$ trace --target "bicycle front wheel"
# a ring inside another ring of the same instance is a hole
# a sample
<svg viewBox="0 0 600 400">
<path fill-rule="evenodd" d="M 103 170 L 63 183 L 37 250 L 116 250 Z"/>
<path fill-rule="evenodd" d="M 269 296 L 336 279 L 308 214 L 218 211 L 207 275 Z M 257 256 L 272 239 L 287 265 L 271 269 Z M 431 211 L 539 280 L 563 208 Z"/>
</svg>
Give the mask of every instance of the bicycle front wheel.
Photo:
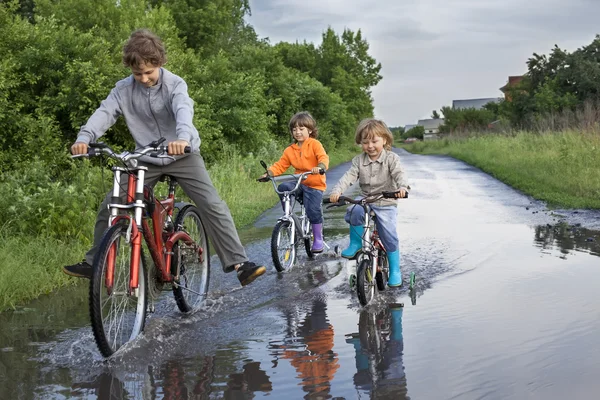
<svg viewBox="0 0 600 400">
<path fill-rule="evenodd" d="M 306 253 L 309 258 L 312 258 L 314 255 L 312 251 L 312 246 L 314 238 L 313 236 L 311 223 L 307 220 L 303 229 L 306 238 L 304 240 L 305 249 Z"/>
<path fill-rule="evenodd" d="M 146 268 L 143 251 L 140 255 L 138 277 L 139 287 L 133 293 L 129 293 L 130 266 L 132 249 L 131 242 L 127 237 L 128 229 L 128 221 L 121 220 L 107 230 L 104 235 L 95 258 L 92 278 L 90 284 L 89 303 L 92 328 L 97 345 L 102 355 L 108 357 L 115 353 L 121 347 L 138 336 L 144 328 L 147 302 Z M 114 270 L 112 274 L 112 287 L 106 287 L 109 259 L 114 259 Z"/>
<path fill-rule="evenodd" d="M 273 230 L 271 241 L 271 250 L 273 262 L 275 267 L 278 272 L 283 272 L 291 269 L 295 261 L 296 253 L 296 247 L 294 241 L 292 240 L 294 227 L 290 221 L 278 221 Z"/>
<path fill-rule="evenodd" d="M 206 298 L 209 286 L 210 270 L 210 255 L 208 238 L 197 208 L 189 204 L 179 212 L 175 221 L 176 230 L 182 230 L 189 234 L 194 243 L 186 243 L 180 239 L 173 248 L 174 252 L 172 267 L 172 274 L 178 278 L 177 282 L 173 284 L 173 293 L 180 312 L 188 312 L 200 306 Z"/>
<path fill-rule="evenodd" d="M 371 260 L 367 258 L 361 261 L 357 269 L 357 293 L 359 301 L 362 306 L 366 306 L 371 302 L 374 297 L 375 293 L 375 277 L 372 276 L 371 265 Z"/>
</svg>

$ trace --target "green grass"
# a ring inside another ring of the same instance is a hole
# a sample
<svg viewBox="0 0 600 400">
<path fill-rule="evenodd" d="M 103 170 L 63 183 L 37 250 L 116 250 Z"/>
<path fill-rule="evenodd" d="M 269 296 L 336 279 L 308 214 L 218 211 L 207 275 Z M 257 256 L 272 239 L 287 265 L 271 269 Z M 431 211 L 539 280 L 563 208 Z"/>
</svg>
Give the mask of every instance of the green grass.
<svg viewBox="0 0 600 400">
<path fill-rule="evenodd" d="M 600 209 L 600 136 L 584 133 L 570 131 L 558 133 L 535 134 L 524 132 L 511 136 L 491 135 L 468 138 L 446 139 L 437 141 L 419 142 L 401 146 L 411 152 L 426 154 L 446 154 L 466 162 L 484 171 L 515 188 L 537 199 L 547 202 L 550 207 L 561 208 L 581 208 Z"/>
<path fill-rule="evenodd" d="M 22 236 L 14 236 L 5 230 L 0 230 L 0 311 L 5 309 L 12 308 L 29 300 L 36 298 L 42 294 L 48 293 L 59 287 L 71 284 L 75 281 L 63 274 L 60 267 L 66 263 L 80 261 L 86 249 L 82 244 L 74 243 L 61 243 L 55 239 L 40 237 L 29 238 Z"/>
<path fill-rule="evenodd" d="M 15 233 L 15 229 L 0 229 L 0 311 L 12 308 L 66 285 L 84 283 L 81 279 L 71 278 L 62 273 L 62 266 L 82 259 L 89 245 L 89 239 L 87 233 L 91 234 L 93 227 L 93 220 L 90 213 L 88 226 L 84 226 L 79 229 L 79 225 L 72 227 L 85 234 L 73 235 L 80 239 L 66 242 L 47 236 L 34 236 L 21 233 Z M 233 154 L 225 162 L 212 165 L 209 170 L 212 180 L 220 195 L 230 208 L 233 219 L 238 229 L 250 224 L 264 211 L 276 204 L 278 198 L 271 185 L 255 181 L 264 171 L 258 160 Z M 360 151 L 353 145 L 330 154 L 330 167 L 349 160 Z M 86 209 L 97 210 L 98 204 L 87 204 Z M 85 218 L 80 224 L 86 225 Z M 274 162 L 276 158 L 265 162 Z"/>
</svg>

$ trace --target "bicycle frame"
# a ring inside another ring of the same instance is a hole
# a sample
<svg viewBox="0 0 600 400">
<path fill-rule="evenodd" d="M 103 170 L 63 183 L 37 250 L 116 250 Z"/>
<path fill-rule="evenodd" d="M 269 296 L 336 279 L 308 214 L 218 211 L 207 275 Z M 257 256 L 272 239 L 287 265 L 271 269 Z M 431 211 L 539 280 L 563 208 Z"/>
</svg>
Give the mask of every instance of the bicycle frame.
<svg viewBox="0 0 600 400">
<path fill-rule="evenodd" d="M 284 176 L 283 178 L 269 177 L 277 194 L 282 195 L 282 200 L 284 212 L 282 216 L 278 218 L 278 221 L 289 221 L 295 228 L 292 232 L 291 242 L 295 243 L 296 239 L 295 234 L 301 239 L 305 239 L 307 233 L 308 219 L 304 205 L 300 203 L 300 216 L 293 212 L 295 203 L 292 203 L 292 197 L 295 197 L 295 193 L 298 189 L 302 181 L 306 179 L 311 173 L 307 171 L 306 173 L 294 175 Z M 278 189 L 277 182 L 294 180 L 292 179 L 297 179 L 297 183 L 293 189 L 288 191 L 281 191 Z"/>
<path fill-rule="evenodd" d="M 112 169 L 114 176 L 110 208 L 109 227 L 124 219 L 129 222 L 129 228 L 127 234 L 127 241 L 131 240 L 132 250 L 130 264 L 129 293 L 134 293 L 139 287 L 139 272 L 143 237 L 149 249 L 153 261 L 160 272 L 162 282 L 168 283 L 173 281 L 175 277 L 170 272 L 174 244 L 180 239 L 189 244 L 194 242 L 185 231 L 165 231 L 165 222 L 172 221 L 173 212 L 175 204 L 175 181 L 169 181 L 169 190 L 167 198 L 161 201 L 153 197 L 153 189 L 145 188 L 144 181 L 147 168 L 143 166 L 137 166 L 137 162 L 133 159 L 129 160 L 130 168 L 114 167 Z M 111 292 L 113 286 L 116 249 L 111 248 L 108 255 L 107 272 L 105 279 L 105 287 Z M 124 205 L 121 199 L 121 182 L 123 173 L 127 174 L 127 189 Z M 151 209 L 148 217 L 144 215 L 144 211 L 149 205 Z M 126 210 L 127 214 L 119 214 L 119 210 Z M 153 223 L 152 230 L 149 225 L 149 218 Z"/>
<path fill-rule="evenodd" d="M 364 234 L 362 238 L 362 248 L 356 257 L 358 265 L 365 257 L 370 257 L 372 268 L 372 272 L 382 272 L 378 262 L 379 256 L 379 250 L 386 252 L 385 246 L 384 246 L 379 237 L 374 221 L 376 217 L 367 203 L 363 207 L 365 210 L 365 220 L 363 226 L 364 230 Z"/>
</svg>

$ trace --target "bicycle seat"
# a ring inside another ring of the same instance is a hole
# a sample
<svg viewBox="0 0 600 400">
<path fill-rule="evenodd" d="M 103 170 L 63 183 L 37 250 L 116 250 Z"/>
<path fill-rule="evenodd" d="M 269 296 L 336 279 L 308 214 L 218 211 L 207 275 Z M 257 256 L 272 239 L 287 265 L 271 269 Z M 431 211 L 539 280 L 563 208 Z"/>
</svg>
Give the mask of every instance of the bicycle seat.
<svg viewBox="0 0 600 400">
<path fill-rule="evenodd" d="M 173 182 L 177 182 L 177 180 L 174 176 L 166 174 L 162 175 L 161 176 L 159 179 L 160 182 L 166 182 L 167 180 Z"/>
</svg>

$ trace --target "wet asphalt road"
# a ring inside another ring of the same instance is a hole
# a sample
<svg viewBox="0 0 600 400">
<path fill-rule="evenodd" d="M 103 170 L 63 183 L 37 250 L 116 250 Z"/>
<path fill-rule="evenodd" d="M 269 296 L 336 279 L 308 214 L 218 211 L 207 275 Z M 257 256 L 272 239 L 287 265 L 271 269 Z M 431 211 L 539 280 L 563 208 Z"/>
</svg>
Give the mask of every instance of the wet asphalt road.
<svg viewBox="0 0 600 400">
<path fill-rule="evenodd" d="M 234 274 L 223 275 L 217 259 L 213 257 L 210 298 L 205 308 L 191 316 L 179 315 L 171 295 L 165 292 L 148 322 L 144 335 L 110 361 L 104 361 L 98 353 L 88 324 L 86 287 L 70 288 L 39 300 L 14 312 L 0 314 L 0 399 L 62 398 L 117 399 L 221 399 L 271 398 L 486 399 L 590 399 L 600 392 L 600 349 L 597 345 L 600 326 L 600 304 L 597 293 L 600 271 L 600 219 L 599 212 L 551 210 L 472 167 L 448 157 L 411 155 L 399 149 L 412 189 L 410 199 L 400 201 L 398 225 L 404 278 L 412 271 L 417 274 L 417 289 L 412 296 L 404 289 L 382 292 L 374 305 L 362 310 L 347 285 L 347 264 L 330 251 L 309 261 L 302 252 L 295 270 L 279 276 L 271 266 L 269 247 L 271 230 L 281 210 L 277 205 L 241 234 L 251 259 L 268 260 L 269 272 L 247 288 L 239 288 Z M 330 247 L 348 243 L 342 209 L 326 210 L 325 236 Z M 328 172 L 328 185 L 332 185 L 348 167 L 347 163 Z"/>
</svg>

